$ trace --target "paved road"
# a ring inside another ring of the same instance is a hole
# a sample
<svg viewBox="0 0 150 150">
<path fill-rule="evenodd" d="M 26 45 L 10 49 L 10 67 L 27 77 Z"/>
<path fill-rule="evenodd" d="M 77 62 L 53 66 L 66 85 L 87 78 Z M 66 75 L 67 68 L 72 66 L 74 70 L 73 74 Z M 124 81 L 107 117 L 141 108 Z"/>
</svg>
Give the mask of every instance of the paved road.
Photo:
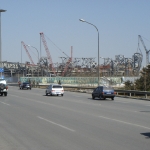
<svg viewBox="0 0 150 150">
<path fill-rule="evenodd" d="M 70 92 L 65 92 L 64 97 L 50 96 L 45 96 L 44 89 L 20 90 L 16 87 L 11 87 L 10 85 L 8 96 L 6 97 L 0 97 L 0 150 L 150 150 L 150 101 L 145 101 L 132 99 L 128 99 L 116 97 L 114 101 L 108 100 L 91 100 L 91 94 Z"/>
</svg>

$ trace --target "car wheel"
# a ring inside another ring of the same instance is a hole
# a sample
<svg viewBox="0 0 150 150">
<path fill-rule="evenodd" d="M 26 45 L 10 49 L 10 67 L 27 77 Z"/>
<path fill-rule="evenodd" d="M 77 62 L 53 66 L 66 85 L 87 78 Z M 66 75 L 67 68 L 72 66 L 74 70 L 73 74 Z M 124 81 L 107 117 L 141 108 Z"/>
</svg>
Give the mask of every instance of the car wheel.
<svg viewBox="0 0 150 150">
<path fill-rule="evenodd" d="M 5 91 L 4 96 L 7 96 L 7 92 L 6 93 Z"/>
<path fill-rule="evenodd" d="M 92 99 L 95 99 L 95 97 L 96 96 L 92 95 Z"/>
<path fill-rule="evenodd" d="M 103 99 L 106 100 L 105 96 Z"/>
<path fill-rule="evenodd" d="M 60 95 L 63 96 L 63 94 Z"/>
<path fill-rule="evenodd" d="M 114 97 L 110 98 L 113 100 L 114 100 Z"/>
<path fill-rule="evenodd" d="M 31 88 L 30 89 L 31 91 Z"/>
</svg>

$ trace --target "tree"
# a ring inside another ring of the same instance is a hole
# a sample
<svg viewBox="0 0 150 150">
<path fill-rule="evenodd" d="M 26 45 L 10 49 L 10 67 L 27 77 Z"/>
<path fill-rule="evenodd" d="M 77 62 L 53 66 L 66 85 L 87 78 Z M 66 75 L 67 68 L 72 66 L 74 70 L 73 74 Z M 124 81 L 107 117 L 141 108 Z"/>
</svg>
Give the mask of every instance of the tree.
<svg viewBox="0 0 150 150">
<path fill-rule="evenodd" d="M 134 90 L 134 83 L 131 81 L 127 80 L 125 83 L 125 89 L 128 90 Z"/>
<path fill-rule="evenodd" d="M 145 67 L 144 66 L 140 73 L 140 78 L 135 81 L 135 87 L 137 90 L 144 91 L 150 91 L 150 65 L 149 65 Z"/>
</svg>

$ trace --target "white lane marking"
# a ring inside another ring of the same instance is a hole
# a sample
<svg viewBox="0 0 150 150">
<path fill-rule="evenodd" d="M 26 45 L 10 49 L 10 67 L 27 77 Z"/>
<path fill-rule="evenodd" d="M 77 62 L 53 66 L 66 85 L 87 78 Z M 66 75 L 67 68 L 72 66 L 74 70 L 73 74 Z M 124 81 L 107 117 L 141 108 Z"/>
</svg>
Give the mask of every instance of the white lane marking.
<svg viewBox="0 0 150 150">
<path fill-rule="evenodd" d="M 69 128 L 64 126 L 51 121 L 46 119 L 39 116 L 37 116 L 38 118 L 46 121 L 53 124 L 63 128 L 69 130 L 73 132 L 75 132 L 75 130 Z"/>
<path fill-rule="evenodd" d="M 119 120 L 106 117 L 102 116 L 98 116 L 101 118 L 103 118 L 109 120 L 115 121 L 126 124 L 135 126 L 147 129 L 150 129 L 150 127 L 148 127 L 140 125 L 127 122 Z"/>
<path fill-rule="evenodd" d="M 6 102 L 0 102 L 6 105 L 11 105 L 6 103 L 4 103 Z"/>
</svg>

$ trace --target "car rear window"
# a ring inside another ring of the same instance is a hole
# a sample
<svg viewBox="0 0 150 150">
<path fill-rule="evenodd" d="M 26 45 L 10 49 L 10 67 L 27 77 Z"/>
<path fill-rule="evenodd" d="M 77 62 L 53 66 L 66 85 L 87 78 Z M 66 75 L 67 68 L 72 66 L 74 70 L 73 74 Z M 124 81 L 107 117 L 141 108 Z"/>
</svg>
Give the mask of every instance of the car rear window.
<svg viewBox="0 0 150 150">
<path fill-rule="evenodd" d="M 53 88 L 62 88 L 62 86 L 56 85 L 54 85 Z"/>
<path fill-rule="evenodd" d="M 103 90 L 115 90 L 113 88 L 109 87 L 104 87 Z"/>
</svg>

